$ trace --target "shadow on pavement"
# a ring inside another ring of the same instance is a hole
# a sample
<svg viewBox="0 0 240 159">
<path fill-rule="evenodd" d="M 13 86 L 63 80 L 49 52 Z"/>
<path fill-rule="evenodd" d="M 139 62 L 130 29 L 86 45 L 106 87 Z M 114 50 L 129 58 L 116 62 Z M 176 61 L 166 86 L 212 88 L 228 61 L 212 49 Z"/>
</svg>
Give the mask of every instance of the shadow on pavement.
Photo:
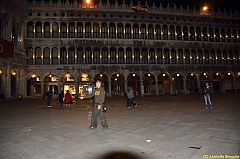
<svg viewBox="0 0 240 159">
<path fill-rule="evenodd" d="M 143 158 L 138 156 L 134 154 L 130 154 L 130 152 L 116 151 L 111 151 L 113 152 L 109 152 L 103 155 L 98 158 L 93 158 L 96 159 L 145 159 L 147 158 Z"/>
</svg>

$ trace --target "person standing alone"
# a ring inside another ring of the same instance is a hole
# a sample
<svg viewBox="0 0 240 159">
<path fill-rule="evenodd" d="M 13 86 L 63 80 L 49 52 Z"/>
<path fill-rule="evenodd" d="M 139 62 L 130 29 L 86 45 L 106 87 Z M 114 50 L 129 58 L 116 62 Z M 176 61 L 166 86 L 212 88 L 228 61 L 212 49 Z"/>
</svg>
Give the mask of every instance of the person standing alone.
<svg viewBox="0 0 240 159">
<path fill-rule="evenodd" d="M 47 107 L 50 108 L 51 106 L 51 97 L 53 96 L 52 91 L 53 90 L 49 89 L 46 94 L 47 98 Z"/>
<path fill-rule="evenodd" d="M 105 115 L 103 111 L 103 105 L 105 101 L 105 97 L 106 93 L 103 87 L 101 87 L 102 83 L 100 79 L 97 79 L 96 82 L 96 87 L 91 94 L 88 94 L 88 95 L 84 97 L 80 97 L 80 99 L 89 98 L 93 97 L 94 95 L 94 103 L 95 101 L 93 113 L 91 119 L 91 124 L 89 128 L 92 129 L 98 128 L 97 127 L 98 121 L 98 114 L 100 117 L 100 119 L 103 130 L 104 129 L 108 128 L 108 126 Z"/>
<path fill-rule="evenodd" d="M 66 92 L 63 103 L 66 105 L 66 108 L 70 108 L 70 105 L 73 103 L 71 95 L 69 92 L 69 90 L 67 90 L 67 94 Z"/>
<path fill-rule="evenodd" d="M 210 105 L 211 110 L 212 108 L 212 104 L 210 96 L 212 93 L 212 88 L 210 87 L 208 82 L 206 82 L 205 85 L 203 92 L 204 90 L 204 97 L 206 108 L 207 110 L 208 108 L 208 102 Z"/>
<path fill-rule="evenodd" d="M 60 108 L 63 109 L 63 104 L 64 94 L 62 89 L 61 91 L 58 95 L 58 100 L 60 104 Z"/>
</svg>

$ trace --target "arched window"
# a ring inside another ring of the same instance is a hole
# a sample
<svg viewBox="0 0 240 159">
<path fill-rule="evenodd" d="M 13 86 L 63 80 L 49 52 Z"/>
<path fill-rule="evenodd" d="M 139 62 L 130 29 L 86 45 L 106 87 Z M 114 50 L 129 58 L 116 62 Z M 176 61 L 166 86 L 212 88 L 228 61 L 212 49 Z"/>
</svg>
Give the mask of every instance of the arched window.
<svg viewBox="0 0 240 159">
<path fill-rule="evenodd" d="M 86 48 L 85 55 L 85 64 L 92 64 L 92 53 L 91 48 Z"/>
<path fill-rule="evenodd" d="M 83 23 L 82 22 L 78 22 L 77 25 L 77 38 L 83 38 Z"/>
<path fill-rule="evenodd" d="M 60 37 L 63 38 L 67 38 L 67 26 L 66 22 L 62 22 L 60 28 Z"/>
<path fill-rule="evenodd" d="M 227 29 L 227 42 L 231 42 L 231 29 Z"/>
<path fill-rule="evenodd" d="M 183 39 L 184 41 L 188 41 L 188 34 L 189 36 L 188 32 L 188 28 L 189 27 L 185 26 L 183 28 Z"/>
<path fill-rule="evenodd" d="M 128 64 L 132 64 L 132 49 L 131 48 L 127 48 L 126 51 L 126 63 Z"/>
<path fill-rule="evenodd" d="M 96 23 L 93 23 L 93 38 L 100 38 L 100 27 L 98 22 L 94 22 Z"/>
<path fill-rule="evenodd" d="M 182 33 L 181 28 L 182 27 L 178 26 L 176 27 L 177 39 L 178 40 L 182 40 Z"/>
<path fill-rule="evenodd" d="M 91 23 L 87 22 L 86 24 L 85 22 L 85 38 L 91 38 Z"/>
<path fill-rule="evenodd" d="M 237 49 L 236 51 L 235 49 L 234 54 L 234 64 L 240 64 L 240 61 L 239 63 L 240 59 Z"/>
<path fill-rule="evenodd" d="M 190 41 L 195 41 L 195 33 L 194 28 L 195 27 L 191 26 L 189 31 L 190 35 Z"/>
<path fill-rule="evenodd" d="M 232 64 L 233 64 L 233 52 L 230 50 L 229 49 L 228 56 L 228 60 L 229 62 L 227 63 Z"/>
<path fill-rule="evenodd" d="M 184 50 L 180 49 L 178 51 L 178 57 L 177 55 L 178 62 L 179 64 L 183 64 L 183 51 Z"/>
<path fill-rule="evenodd" d="M 49 22 L 45 22 L 44 25 L 44 38 L 50 38 L 50 23 Z"/>
<path fill-rule="evenodd" d="M 52 51 L 52 57 L 51 55 L 52 59 L 52 64 L 56 64 L 54 65 L 59 64 L 58 59 L 59 61 L 58 54 L 58 48 L 53 48 Z"/>
<path fill-rule="evenodd" d="M 156 37 L 155 35 L 156 40 L 161 40 L 161 29 L 160 25 L 156 25 L 155 28 L 155 29 Z"/>
<path fill-rule="evenodd" d="M 161 48 L 157 48 L 156 57 L 157 55 L 157 64 L 163 64 L 163 58 L 162 49 Z"/>
<path fill-rule="evenodd" d="M 216 35 L 215 40 L 216 42 L 220 42 L 220 37 L 219 28 L 215 28 L 215 37 Z"/>
<path fill-rule="evenodd" d="M 170 64 L 170 58 L 169 53 L 169 49 L 165 48 L 164 51 L 164 55 L 163 56 L 164 60 L 164 64 Z"/>
<path fill-rule="evenodd" d="M 102 23 L 101 32 L 101 38 L 108 38 L 108 27 L 107 23 Z"/>
<path fill-rule="evenodd" d="M 140 39 L 146 39 L 146 25 L 145 24 L 141 24 L 140 31 Z"/>
<path fill-rule="evenodd" d="M 94 48 L 93 57 L 93 63 L 96 64 L 100 64 L 100 49 L 98 48 Z"/>
<path fill-rule="evenodd" d="M 227 54 L 226 50 L 223 50 L 222 54 L 223 54 L 222 58 L 223 64 L 227 64 L 228 63 L 227 58 Z"/>
<path fill-rule="evenodd" d="M 139 39 L 139 28 L 138 24 L 133 24 L 133 39 Z"/>
<path fill-rule="evenodd" d="M 110 63 L 112 64 L 116 64 L 116 48 L 112 48 L 114 47 L 110 48 Z"/>
<path fill-rule="evenodd" d="M 199 49 L 198 52 L 198 57 L 199 61 L 198 59 L 199 63 L 199 64 L 203 64 L 203 55 L 202 50 Z"/>
<path fill-rule="evenodd" d="M 221 52 L 220 50 L 217 50 L 216 61 L 217 64 L 221 64 L 222 63 L 222 59 Z"/>
<path fill-rule="evenodd" d="M 209 64 L 209 51 L 208 50 L 204 50 L 204 57 L 205 61 L 204 59 L 205 63 L 205 64 Z"/>
<path fill-rule="evenodd" d="M 168 40 L 168 29 L 167 25 L 163 25 L 162 31 L 163 35 L 163 40 Z"/>
<path fill-rule="evenodd" d="M 47 65 L 45 64 L 50 64 L 50 49 L 48 48 L 44 48 L 43 53 L 43 64 L 44 64 Z"/>
<path fill-rule="evenodd" d="M 75 64 L 75 49 L 72 47 L 71 46 L 68 50 L 68 64 Z"/>
<path fill-rule="evenodd" d="M 208 28 L 204 27 L 202 28 L 203 40 L 204 41 L 208 41 L 207 29 Z"/>
<path fill-rule="evenodd" d="M 38 48 L 35 48 L 35 64 L 38 65 L 42 65 L 42 52 L 40 47 L 36 47 Z"/>
<path fill-rule="evenodd" d="M 192 49 L 191 51 L 192 55 L 192 64 L 197 64 L 197 59 L 196 50 Z"/>
<path fill-rule="evenodd" d="M 134 63 L 136 64 L 140 64 L 140 52 L 139 48 L 135 48 L 134 51 L 134 57 L 133 55 L 134 59 Z"/>
<path fill-rule="evenodd" d="M 83 64 L 84 62 L 84 55 L 83 48 L 77 48 L 77 64 Z"/>
<path fill-rule="evenodd" d="M 60 50 L 60 64 L 67 64 L 67 54 L 65 46 L 64 48 L 63 46 Z"/>
<path fill-rule="evenodd" d="M 27 23 L 27 38 L 34 38 L 34 28 L 33 21 L 32 23 L 31 21 Z"/>
<path fill-rule="evenodd" d="M 114 23 L 110 23 L 109 28 L 109 38 L 116 38 L 116 28 Z"/>
<path fill-rule="evenodd" d="M 27 57 L 28 57 L 30 58 L 26 60 L 26 64 L 31 65 L 33 64 L 33 58 L 34 60 L 33 56 L 34 57 L 33 53 L 33 49 L 31 48 L 27 48 L 27 54 L 26 52 Z"/>
<path fill-rule="evenodd" d="M 148 53 L 146 48 L 143 48 L 142 51 L 142 64 L 148 64 Z"/>
<path fill-rule="evenodd" d="M 130 24 L 126 24 L 125 27 L 125 38 L 127 39 L 131 39 L 131 25 Z"/>
<path fill-rule="evenodd" d="M 209 40 L 210 42 L 214 42 L 214 35 L 213 28 L 210 27 L 209 30 Z"/>
<path fill-rule="evenodd" d="M 190 64 L 190 53 L 188 49 L 185 49 L 184 53 L 185 51 L 185 59 L 184 57 L 185 61 L 185 64 Z"/>
<path fill-rule="evenodd" d="M 52 37 L 54 38 L 58 38 L 59 36 L 59 28 L 58 23 L 54 22 L 52 25 Z"/>
<path fill-rule="evenodd" d="M 69 34 L 69 38 L 75 38 L 75 23 L 74 22 L 70 22 L 69 25 L 69 29 L 68 30 Z"/>
<path fill-rule="evenodd" d="M 232 41 L 235 43 L 237 43 L 237 36 L 236 29 L 232 29 Z"/>
<path fill-rule="evenodd" d="M 226 41 L 226 37 L 225 30 L 224 28 L 221 28 L 221 42 L 225 42 Z"/>
<path fill-rule="evenodd" d="M 36 22 L 35 31 L 35 38 L 42 38 L 42 23 L 40 22 Z"/>
<path fill-rule="evenodd" d="M 104 64 L 108 64 L 108 48 L 106 47 L 105 46 L 102 50 L 102 63 Z"/>
<path fill-rule="evenodd" d="M 149 24 L 148 27 L 148 39 L 149 39 L 153 40 L 154 38 L 154 30 L 153 25 Z"/>
<path fill-rule="evenodd" d="M 175 30 L 173 25 L 172 24 L 169 28 L 169 30 L 170 36 L 169 34 L 170 38 L 169 36 L 170 40 L 175 40 Z"/>
<path fill-rule="evenodd" d="M 201 36 L 202 32 L 201 34 L 201 29 L 202 28 L 198 27 L 196 29 L 196 39 L 197 41 L 201 41 L 201 40 L 202 34 Z"/>
<path fill-rule="evenodd" d="M 124 33 L 123 24 L 119 23 L 117 29 L 117 38 L 119 39 L 123 39 L 124 37 Z"/>
<path fill-rule="evenodd" d="M 216 64 L 216 62 L 215 51 L 213 50 L 211 50 L 210 61 L 211 59 L 210 63 L 212 64 Z"/>
<path fill-rule="evenodd" d="M 155 51 L 152 47 L 149 51 L 149 63 L 151 64 L 155 64 Z"/>
<path fill-rule="evenodd" d="M 176 50 L 174 49 L 171 50 L 171 56 L 170 54 L 171 58 L 170 56 L 171 62 L 173 64 L 177 63 L 176 62 Z"/>
<path fill-rule="evenodd" d="M 124 49 L 123 48 L 119 48 L 118 51 L 118 63 L 120 64 L 124 64 Z"/>
</svg>

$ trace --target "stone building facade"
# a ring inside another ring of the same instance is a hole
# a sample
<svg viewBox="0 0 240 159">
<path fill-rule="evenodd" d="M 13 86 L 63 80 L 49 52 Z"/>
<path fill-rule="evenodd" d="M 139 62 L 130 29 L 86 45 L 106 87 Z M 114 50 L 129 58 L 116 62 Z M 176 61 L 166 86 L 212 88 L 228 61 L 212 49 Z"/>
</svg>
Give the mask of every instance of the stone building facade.
<svg viewBox="0 0 240 159">
<path fill-rule="evenodd" d="M 190 94 L 198 87 L 202 88 L 204 83 L 209 81 L 215 92 L 240 91 L 240 16 L 239 12 L 214 11 L 213 9 L 204 11 L 193 8 L 165 7 L 146 4 L 148 12 L 140 12 L 132 10 L 133 4 L 126 4 L 123 0 L 122 4 L 106 2 L 97 4 L 70 0 L 22 0 L 21 4 L 12 0 L 8 1 L 2 0 L 6 6 L 1 11 L 1 38 L 11 41 L 15 44 L 14 58 L 0 59 L 1 81 L 1 90 L 9 96 L 20 93 L 24 95 L 43 95 L 49 87 L 57 94 L 61 89 L 68 90 L 73 94 L 84 95 L 92 91 L 92 83 L 96 77 L 103 78 L 106 91 L 110 95 L 124 93 L 128 86 L 135 88 L 139 95 L 158 95 L 178 93 Z M 12 12 L 11 7 L 18 8 Z M 5 18 L 7 14 L 10 18 Z"/>
</svg>

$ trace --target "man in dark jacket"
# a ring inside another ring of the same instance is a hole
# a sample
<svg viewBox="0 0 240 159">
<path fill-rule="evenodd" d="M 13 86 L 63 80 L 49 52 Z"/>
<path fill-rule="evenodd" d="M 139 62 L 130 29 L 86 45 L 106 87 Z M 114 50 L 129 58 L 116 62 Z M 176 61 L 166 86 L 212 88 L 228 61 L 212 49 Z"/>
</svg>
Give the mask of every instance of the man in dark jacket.
<svg viewBox="0 0 240 159">
<path fill-rule="evenodd" d="M 47 98 L 47 107 L 49 107 L 50 109 L 51 105 L 51 97 L 53 96 L 52 91 L 53 90 L 49 89 L 46 94 Z"/>
<path fill-rule="evenodd" d="M 61 91 L 58 95 L 58 100 L 60 104 L 60 108 L 63 109 L 63 102 L 64 94 L 62 89 Z"/>
<path fill-rule="evenodd" d="M 89 128 L 93 129 L 97 128 L 98 118 L 98 114 L 99 114 L 101 122 L 101 124 L 103 128 L 104 129 L 108 128 L 108 126 L 105 115 L 103 111 L 103 105 L 105 101 L 105 97 L 106 93 L 103 87 L 101 87 L 102 82 L 101 81 L 100 79 L 97 79 L 96 83 L 96 87 L 91 94 L 88 95 L 84 97 L 80 97 L 80 99 L 89 98 L 93 97 L 94 95 L 94 103 L 95 101 L 93 113 L 91 119 L 91 126 Z"/>
<path fill-rule="evenodd" d="M 211 93 L 212 95 L 212 88 L 210 87 L 208 82 L 206 82 L 205 85 L 203 92 L 204 90 L 204 97 L 206 108 L 207 110 L 208 108 L 208 102 L 210 105 L 211 110 L 212 108 L 212 104 L 210 96 Z"/>
</svg>

